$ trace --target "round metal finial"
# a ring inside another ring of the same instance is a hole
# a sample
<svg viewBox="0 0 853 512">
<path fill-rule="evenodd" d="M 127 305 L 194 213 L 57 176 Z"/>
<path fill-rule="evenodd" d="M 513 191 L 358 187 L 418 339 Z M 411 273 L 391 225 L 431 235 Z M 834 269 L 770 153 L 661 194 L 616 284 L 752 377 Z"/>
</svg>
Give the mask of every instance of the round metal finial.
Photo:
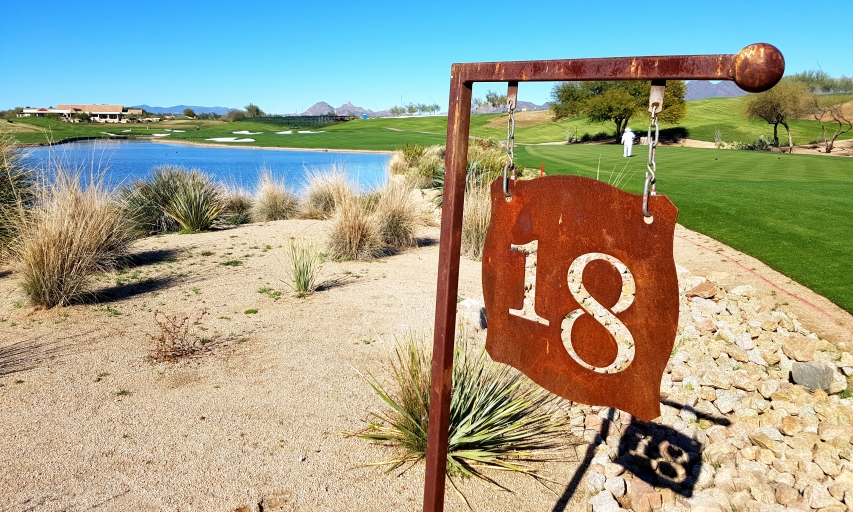
<svg viewBox="0 0 853 512">
<path fill-rule="evenodd" d="M 785 66 L 783 54 L 774 46 L 766 43 L 758 43 L 747 46 L 736 55 L 733 67 L 733 78 L 736 84 L 745 91 L 754 93 L 766 91 L 778 83 L 783 75 Z"/>
</svg>

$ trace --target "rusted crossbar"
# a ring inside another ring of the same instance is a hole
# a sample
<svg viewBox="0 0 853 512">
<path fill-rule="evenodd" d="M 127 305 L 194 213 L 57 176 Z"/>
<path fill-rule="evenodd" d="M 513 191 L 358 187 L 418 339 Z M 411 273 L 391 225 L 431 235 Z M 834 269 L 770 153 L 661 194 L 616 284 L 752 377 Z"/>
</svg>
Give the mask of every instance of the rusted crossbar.
<svg viewBox="0 0 853 512">
<path fill-rule="evenodd" d="M 441 512 L 444 508 L 445 479 L 455 331 L 462 221 L 473 84 L 477 82 L 509 82 L 513 94 L 518 82 L 543 81 L 642 80 L 731 80 L 747 92 L 759 92 L 769 89 L 780 80 L 784 72 L 784 59 L 780 51 L 772 45 L 760 43 L 748 46 L 736 54 L 681 56 L 635 57 L 453 64 L 451 68 L 444 189 L 438 270 L 428 441 L 423 510 L 427 512 Z"/>
</svg>

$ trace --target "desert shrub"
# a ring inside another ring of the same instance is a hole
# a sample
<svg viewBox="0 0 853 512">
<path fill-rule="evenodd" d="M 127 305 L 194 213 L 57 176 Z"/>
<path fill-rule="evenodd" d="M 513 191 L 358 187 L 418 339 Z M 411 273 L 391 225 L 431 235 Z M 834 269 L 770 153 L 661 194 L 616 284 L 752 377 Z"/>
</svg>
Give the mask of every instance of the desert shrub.
<svg viewBox="0 0 853 512">
<path fill-rule="evenodd" d="M 604 131 L 600 131 L 592 135 L 590 139 L 592 141 L 597 141 L 606 140 L 612 137 L 611 135 Z"/>
<path fill-rule="evenodd" d="M 487 141 L 474 144 L 469 147 L 467 168 L 469 177 L 473 177 L 485 183 L 490 183 L 499 176 L 502 176 L 508 157 L 505 149 L 491 144 Z"/>
<path fill-rule="evenodd" d="M 584 143 L 591 141 L 592 139 L 591 135 L 587 132 L 586 132 L 580 137 L 579 142 Z"/>
<path fill-rule="evenodd" d="M 341 200 L 348 198 L 353 195 L 353 188 L 344 169 L 336 164 L 324 170 L 314 169 L 307 171 L 307 190 L 301 213 L 302 218 L 323 219 L 330 218 Z"/>
<path fill-rule="evenodd" d="M 154 319 L 159 331 L 156 335 L 148 335 L 154 343 L 152 358 L 157 362 L 167 361 L 190 355 L 200 349 L 203 345 L 202 341 L 191 333 L 192 327 L 199 324 L 208 311 L 204 309 L 191 317 L 186 314 L 179 314 L 169 315 L 156 309 L 154 313 Z"/>
<path fill-rule="evenodd" d="M 251 217 L 254 222 L 262 222 L 291 219 L 296 215 L 299 205 L 298 197 L 286 187 L 283 180 L 276 180 L 268 170 L 261 174 L 256 192 L 253 206 L 251 210 Z"/>
<path fill-rule="evenodd" d="M 250 221 L 252 208 L 254 203 L 252 196 L 245 190 L 235 186 L 231 186 L 226 190 L 225 195 L 226 205 L 221 216 L 224 222 L 233 226 L 244 224 Z"/>
<path fill-rule="evenodd" d="M 491 194 L 488 182 L 483 182 L 474 178 L 469 178 L 467 186 L 463 212 L 461 246 L 461 252 L 472 259 L 478 260 L 482 259 L 482 254 L 491 214 Z"/>
<path fill-rule="evenodd" d="M 298 241 L 294 240 L 290 240 L 286 249 L 288 260 L 288 274 L 290 278 L 291 285 L 298 297 L 304 297 L 314 292 L 320 284 L 320 272 L 322 268 L 323 258 L 319 250 L 312 244 L 303 240 Z"/>
<path fill-rule="evenodd" d="M 378 222 L 376 216 L 370 214 L 358 197 L 350 193 L 338 200 L 328 238 L 328 246 L 330 257 L 336 260 L 369 259 L 379 256 L 384 251 Z"/>
<path fill-rule="evenodd" d="M 556 410 L 559 398 L 540 387 L 509 366 L 493 363 L 483 351 L 468 349 L 465 330 L 460 329 L 454 354 L 446 472 L 448 476 L 475 476 L 492 482 L 481 470 L 485 468 L 516 471 L 538 478 L 534 470 L 519 462 L 545 458 L 561 446 L 568 423 L 567 418 Z M 395 457 L 381 463 L 391 470 L 425 458 L 428 429 L 432 359 L 430 349 L 431 337 L 410 332 L 396 345 L 391 365 L 393 378 L 388 386 L 383 386 L 378 379 L 370 377 L 367 382 L 389 407 L 379 413 L 375 413 L 369 426 L 358 433 L 359 437 L 392 445 L 398 450 Z"/>
<path fill-rule="evenodd" d="M 659 140 L 675 143 L 680 143 L 684 139 L 689 138 L 689 130 L 684 127 L 677 126 L 673 127 L 665 128 L 659 131 Z"/>
<path fill-rule="evenodd" d="M 399 248 L 413 247 L 417 245 L 416 228 L 418 224 L 422 222 L 423 216 L 417 204 L 412 200 L 411 193 L 413 189 L 406 181 L 392 179 L 386 186 L 379 195 L 375 210 L 375 215 L 378 223 L 379 233 L 383 244 L 390 247 Z"/>
<path fill-rule="evenodd" d="M 84 183 L 82 173 L 58 166 L 52 174 L 36 186 L 33 208 L 18 211 L 16 228 L 19 234 L 10 244 L 9 251 L 12 260 L 21 278 L 21 286 L 33 304 L 47 308 L 66 305 L 88 293 L 87 286 L 93 273 L 109 271 L 123 258 L 133 237 L 122 208 L 104 184 L 103 173 L 90 177 L 88 183 Z"/>
<path fill-rule="evenodd" d="M 30 206 L 33 200 L 34 186 L 35 185 L 33 172 L 23 164 L 23 154 L 15 144 L 15 140 L 7 136 L 0 136 L 0 261 L 4 260 L 4 253 L 9 244 L 16 234 L 17 218 L 19 213 Z"/>
</svg>

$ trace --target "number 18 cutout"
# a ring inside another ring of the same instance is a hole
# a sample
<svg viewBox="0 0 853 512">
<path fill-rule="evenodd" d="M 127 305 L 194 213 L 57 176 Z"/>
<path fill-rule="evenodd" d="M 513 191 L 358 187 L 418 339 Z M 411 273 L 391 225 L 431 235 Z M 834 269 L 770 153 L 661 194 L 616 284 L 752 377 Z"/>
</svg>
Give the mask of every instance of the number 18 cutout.
<svg viewBox="0 0 853 512">
<path fill-rule="evenodd" d="M 553 176 L 509 183 L 510 199 L 505 198 L 501 177 L 491 185 L 492 213 L 483 253 L 483 284 L 488 323 L 486 349 L 493 360 L 515 367 L 543 387 L 564 398 L 586 404 L 615 407 L 646 421 L 660 416 L 659 385 L 676 337 L 679 309 L 679 293 L 673 253 L 673 237 L 678 210 L 666 196 L 650 196 L 648 208 L 653 218 L 643 217 L 642 196 L 628 193 L 599 181 L 576 176 Z M 535 280 L 526 287 L 526 269 L 535 270 Z"/>
</svg>

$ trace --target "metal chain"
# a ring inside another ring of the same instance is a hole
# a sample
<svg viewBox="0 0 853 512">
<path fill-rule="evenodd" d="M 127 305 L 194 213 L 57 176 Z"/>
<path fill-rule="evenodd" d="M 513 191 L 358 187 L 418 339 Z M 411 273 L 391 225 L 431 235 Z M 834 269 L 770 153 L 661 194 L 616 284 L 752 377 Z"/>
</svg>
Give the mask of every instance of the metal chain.
<svg viewBox="0 0 853 512">
<path fill-rule="evenodd" d="M 509 104 L 508 114 L 507 137 L 506 146 L 508 159 L 503 171 L 503 190 L 506 198 L 510 198 L 511 196 L 508 190 L 508 181 L 509 183 L 508 171 L 512 171 L 512 178 L 515 179 L 514 148 L 514 136 L 515 124 L 514 113 L 515 107 L 514 102 Z"/>
<path fill-rule="evenodd" d="M 651 120 L 648 128 L 647 139 L 649 147 L 649 154 L 644 186 L 642 210 L 645 217 L 653 217 L 648 208 L 648 204 L 649 196 L 657 196 L 656 185 L 656 149 L 659 139 L 658 113 L 662 110 L 665 85 L 656 85 L 653 83 L 651 88 L 649 108 L 651 115 Z M 652 136 L 652 129 L 654 129 L 654 136 Z"/>
</svg>

